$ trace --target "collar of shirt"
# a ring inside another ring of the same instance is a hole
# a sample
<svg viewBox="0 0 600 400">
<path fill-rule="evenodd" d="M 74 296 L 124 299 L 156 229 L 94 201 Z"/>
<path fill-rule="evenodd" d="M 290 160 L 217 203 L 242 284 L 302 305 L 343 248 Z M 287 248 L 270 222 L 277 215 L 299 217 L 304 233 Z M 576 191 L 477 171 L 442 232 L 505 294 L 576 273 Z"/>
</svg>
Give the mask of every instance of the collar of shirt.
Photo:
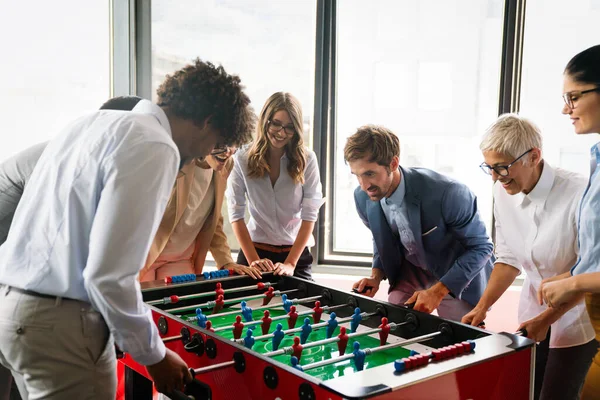
<svg viewBox="0 0 600 400">
<path fill-rule="evenodd" d="M 172 139 L 172 133 L 169 121 L 165 113 L 161 107 L 157 105 L 146 99 L 141 99 L 137 104 L 131 111 L 137 113 L 149 114 L 153 115 L 157 119 L 160 124 L 168 133 Z M 185 176 L 185 174 L 182 170 L 184 166 L 178 171 L 176 179 Z"/>
<path fill-rule="evenodd" d="M 399 169 L 400 175 L 400 182 L 398 186 L 391 196 L 382 198 L 380 202 L 383 207 L 387 206 L 391 209 L 395 209 L 397 207 L 401 207 L 406 193 L 406 185 L 404 177 L 401 169 Z"/>
<path fill-rule="evenodd" d="M 153 115 L 158 121 L 161 125 L 169 134 L 172 139 L 172 132 L 170 126 L 170 124 L 165 112 L 158 106 L 147 100 L 143 99 L 137 103 L 137 105 L 131 111 L 137 113 L 149 114 Z"/>
<path fill-rule="evenodd" d="M 541 175 L 537 183 L 531 192 L 525 195 L 522 192 L 517 195 L 519 200 L 521 200 L 516 202 L 517 206 L 527 207 L 530 204 L 535 204 L 540 206 L 544 205 L 549 195 L 553 185 L 555 177 L 555 173 L 554 170 L 547 162 L 543 161 L 543 167 Z"/>
</svg>

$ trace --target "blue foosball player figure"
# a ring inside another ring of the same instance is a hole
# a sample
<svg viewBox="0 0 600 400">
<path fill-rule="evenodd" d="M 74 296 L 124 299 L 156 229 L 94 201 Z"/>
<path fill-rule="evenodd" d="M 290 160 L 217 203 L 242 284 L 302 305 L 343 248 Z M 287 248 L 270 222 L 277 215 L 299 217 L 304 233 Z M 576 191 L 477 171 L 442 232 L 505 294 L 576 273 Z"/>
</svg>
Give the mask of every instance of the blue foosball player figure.
<svg viewBox="0 0 600 400">
<path fill-rule="evenodd" d="M 364 364 L 366 356 L 366 352 L 364 350 L 360 350 L 360 343 L 356 340 L 353 345 L 354 351 L 353 350 L 354 357 L 353 359 L 357 370 L 361 372 L 364 368 Z"/>
<path fill-rule="evenodd" d="M 350 324 L 351 332 L 351 333 L 355 333 L 362 319 L 361 312 L 360 308 L 356 307 L 352 316 L 352 319 Z"/>
<path fill-rule="evenodd" d="M 255 342 L 255 338 L 253 336 L 253 331 L 251 327 L 249 327 L 246 332 L 246 336 L 244 338 L 244 346 L 249 349 L 253 349 L 252 348 Z"/>
<path fill-rule="evenodd" d="M 291 364 L 292 367 L 300 371 L 303 371 L 303 369 L 299 362 L 298 358 L 296 356 L 292 356 L 290 360 Z"/>
<path fill-rule="evenodd" d="M 253 321 L 253 317 L 252 312 L 253 311 L 251 307 L 247 306 L 247 304 L 244 300 L 240 303 L 241 307 L 241 313 L 244 318 L 245 322 L 249 322 Z"/>
<path fill-rule="evenodd" d="M 293 304 L 293 301 L 289 300 L 288 301 L 287 294 L 283 293 L 281 296 L 283 307 L 286 313 L 288 313 L 290 312 L 290 308 Z"/>
<path fill-rule="evenodd" d="M 301 328 L 301 333 L 300 337 L 301 341 L 301 344 L 305 344 L 309 336 L 312 331 L 312 327 L 310 323 L 310 319 L 308 317 L 304 319 L 304 322 Z"/>
<path fill-rule="evenodd" d="M 206 328 L 207 316 L 203 314 L 202 310 L 199 308 L 197 308 L 196 311 L 197 321 L 197 325 L 202 328 Z"/>
<path fill-rule="evenodd" d="M 277 350 L 282 340 L 285 335 L 283 331 L 282 330 L 283 327 L 281 323 L 277 323 L 276 329 L 273 333 L 272 344 L 272 349 L 273 351 Z"/>
<path fill-rule="evenodd" d="M 327 321 L 326 336 L 328 339 L 331 338 L 334 332 L 338 325 L 338 323 L 336 319 L 336 314 L 335 312 L 331 312 L 329 320 Z"/>
</svg>

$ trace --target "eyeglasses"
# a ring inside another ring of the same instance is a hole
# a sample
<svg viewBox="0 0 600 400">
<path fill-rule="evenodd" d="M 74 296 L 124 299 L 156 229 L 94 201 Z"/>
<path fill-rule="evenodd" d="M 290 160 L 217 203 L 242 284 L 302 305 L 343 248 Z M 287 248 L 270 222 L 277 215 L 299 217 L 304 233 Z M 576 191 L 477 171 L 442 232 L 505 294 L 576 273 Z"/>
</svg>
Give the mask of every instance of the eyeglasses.
<svg viewBox="0 0 600 400">
<path fill-rule="evenodd" d="M 600 87 L 596 87 L 594 88 L 582 91 L 573 91 L 565 93 L 562 96 L 564 101 L 569 108 L 574 109 L 575 107 L 574 103 L 578 100 L 578 98 L 587 93 L 596 92 L 596 91 L 600 92 Z"/>
<path fill-rule="evenodd" d="M 515 164 L 519 160 L 524 156 L 533 150 L 533 148 L 527 151 L 518 157 L 513 161 L 509 164 L 505 166 L 491 166 L 485 163 L 480 164 L 480 168 L 487 174 L 492 176 L 492 171 L 501 176 L 505 177 L 509 175 L 509 168 Z"/>
<path fill-rule="evenodd" d="M 237 149 L 237 147 L 233 147 L 224 145 L 216 145 L 209 155 L 213 156 L 223 154 L 228 152 L 232 155 L 236 153 Z"/>
<path fill-rule="evenodd" d="M 269 127 L 269 131 L 272 133 L 277 133 L 281 131 L 283 129 L 286 134 L 286 135 L 290 136 L 296 133 L 296 130 L 293 125 L 289 125 L 285 126 L 280 122 L 276 120 L 270 120 L 268 121 Z"/>
</svg>

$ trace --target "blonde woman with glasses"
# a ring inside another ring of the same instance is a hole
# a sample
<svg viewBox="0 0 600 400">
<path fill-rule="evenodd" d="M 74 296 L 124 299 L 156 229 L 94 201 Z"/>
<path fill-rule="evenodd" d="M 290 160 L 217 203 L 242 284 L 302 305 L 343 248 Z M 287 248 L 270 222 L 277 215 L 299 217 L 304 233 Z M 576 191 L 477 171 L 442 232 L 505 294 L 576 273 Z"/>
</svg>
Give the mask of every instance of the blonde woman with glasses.
<svg viewBox="0 0 600 400">
<path fill-rule="evenodd" d="M 229 216 L 235 234 L 241 247 L 237 260 L 238 264 L 255 267 L 262 271 L 273 271 L 279 275 L 291 275 L 311 280 L 311 267 L 313 258 L 308 248 L 314 245 L 312 233 L 319 209 L 324 202 L 316 155 L 303 145 L 303 118 L 299 101 L 289 93 L 276 92 L 267 100 L 259 116 L 256 138 L 251 144 L 239 150 L 234 157 L 235 165 L 228 182 L 227 192 Z M 244 219 L 247 204 L 250 218 L 247 224 Z"/>
<path fill-rule="evenodd" d="M 600 170 L 600 142 L 591 147 L 591 168 L 589 180 L 579 207 L 578 227 L 579 241 L 579 257 L 571 270 L 556 278 L 543 281 L 538 294 L 540 303 L 545 302 L 549 307 L 561 310 L 568 307 L 578 299 L 585 297 L 587 311 L 595 330 L 597 340 L 600 340 L 600 182 L 599 173 Z M 600 45 L 596 45 L 574 56 L 567 65 L 564 73 L 563 96 L 565 103 L 562 112 L 570 117 L 576 134 L 581 135 L 585 134 L 600 133 Z M 586 379 L 582 396 L 583 399 L 600 399 L 600 355 L 596 354 Z"/>
<path fill-rule="evenodd" d="M 488 285 L 477 306 L 463 318 L 462 322 L 477 325 L 483 321 L 488 310 L 510 286 L 522 270 L 525 274 L 518 311 L 519 329 L 524 329 L 528 337 L 538 342 L 536 350 L 534 399 L 578 400 L 588 368 L 598 347 L 582 298 L 575 299 L 571 310 L 548 308 L 538 303 L 536 293 L 543 279 L 554 277 L 569 270 L 577 258 L 576 210 L 585 186 L 585 179 L 580 175 L 553 167 L 542 158 L 542 138 L 538 129 L 531 121 L 514 114 L 504 114 L 488 130 L 480 146 L 485 161 L 480 166 L 494 181 L 495 252 L 496 260 Z"/>
</svg>

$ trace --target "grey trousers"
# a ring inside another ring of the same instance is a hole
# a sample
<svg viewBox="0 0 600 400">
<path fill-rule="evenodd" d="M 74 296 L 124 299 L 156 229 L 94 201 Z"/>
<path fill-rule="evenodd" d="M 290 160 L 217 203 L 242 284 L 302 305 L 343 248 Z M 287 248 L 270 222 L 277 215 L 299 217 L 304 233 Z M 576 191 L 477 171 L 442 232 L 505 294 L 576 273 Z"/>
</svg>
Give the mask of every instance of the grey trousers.
<svg viewBox="0 0 600 400">
<path fill-rule="evenodd" d="M 422 268 L 415 266 L 406 260 L 401 267 L 402 269 L 399 281 L 391 289 L 388 295 L 388 301 L 393 304 L 403 305 L 416 291 L 428 289 L 439 281 L 432 274 Z M 460 299 L 456 299 L 447 294 L 442 300 L 437 310 L 440 317 L 460 322 L 463 316 L 472 310 L 474 306 Z"/>
<path fill-rule="evenodd" d="M 63 400 L 85 399 L 114 400 L 116 393 L 116 362 L 113 342 L 107 326 L 102 316 L 87 303 L 62 298 L 50 299 L 22 293 L 5 286 L 0 286 L 0 364 L 23 379 L 25 393 L 21 393 L 23 397 L 32 400 Z"/>
</svg>

